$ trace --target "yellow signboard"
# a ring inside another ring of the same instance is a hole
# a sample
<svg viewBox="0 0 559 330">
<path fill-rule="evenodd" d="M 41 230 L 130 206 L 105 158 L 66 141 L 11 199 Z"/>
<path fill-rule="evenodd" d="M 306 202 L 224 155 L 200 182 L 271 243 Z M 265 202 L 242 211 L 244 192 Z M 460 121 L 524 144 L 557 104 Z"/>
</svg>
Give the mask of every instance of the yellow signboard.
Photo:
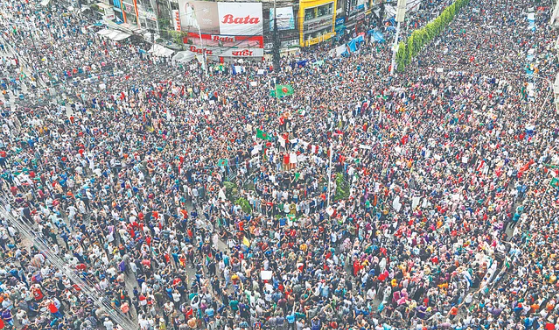
<svg viewBox="0 0 559 330">
<path fill-rule="evenodd" d="M 330 39 L 331 38 L 335 36 L 335 32 L 331 32 L 315 38 L 313 38 L 306 40 L 304 46 L 306 47 L 311 46 Z"/>
<path fill-rule="evenodd" d="M 312 45 L 329 39 L 332 37 L 330 34 L 335 34 L 334 30 L 335 26 L 336 15 L 337 5 L 337 1 L 327 0 L 300 0 L 299 7 L 298 20 L 300 35 L 300 46 L 304 47 L 305 46 Z M 305 27 L 305 9 L 315 8 L 321 6 L 327 5 L 328 4 L 332 4 L 332 18 L 331 31 L 328 33 L 320 37 L 310 39 L 308 41 L 304 39 Z M 308 42 L 312 40 L 313 43 Z"/>
</svg>

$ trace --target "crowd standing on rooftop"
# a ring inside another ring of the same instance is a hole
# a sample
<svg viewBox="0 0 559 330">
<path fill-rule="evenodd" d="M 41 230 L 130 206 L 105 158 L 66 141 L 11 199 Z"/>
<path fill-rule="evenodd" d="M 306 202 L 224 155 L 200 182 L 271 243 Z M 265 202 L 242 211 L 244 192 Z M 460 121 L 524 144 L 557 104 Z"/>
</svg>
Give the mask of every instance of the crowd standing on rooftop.
<svg viewBox="0 0 559 330">
<path fill-rule="evenodd" d="M 281 59 L 281 72 L 273 72 L 271 61 L 244 64 L 244 72 L 233 75 L 231 67 L 209 62 L 209 75 L 204 74 L 200 64 L 179 65 L 139 52 L 139 46 L 100 38 L 86 21 L 55 3 L 42 9 L 37 1 L 1 1 L 3 96 L 26 94 L 21 102 L 1 105 L 0 160 L 2 203 L 5 211 L 0 229 L 0 328 L 37 329 L 119 329 L 119 325 L 67 276 L 70 271 L 91 285 L 115 310 L 137 323 L 139 329 L 356 329 L 559 329 L 557 230 L 559 190 L 550 184 L 559 173 L 559 127 L 549 81 L 556 75 L 555 31 L 548 26 L 552 2 L 472 0 L 436 40 L 401 73 L 389 75 L 391 45 L 366 42 L 348 57 L 331 57 L 332 45 L 322 45 Z M 15 227 L 13 216 L 30 227 L 68 267 L 59 270 Z M 294 87 L 294 94 L 279 99 L 269 94 L 275 83 Z M 423 25 L 427 16 L 424 11 L 410 16 L 410 29 Z M 66 98 L 64 105 L 47 102 L 53 94 Z M 430 1 L 427 8 L 434 11 L 441 2 Z M 535 12 L 535 22 L 527 21 L 528 11 Z"/>
</svg>

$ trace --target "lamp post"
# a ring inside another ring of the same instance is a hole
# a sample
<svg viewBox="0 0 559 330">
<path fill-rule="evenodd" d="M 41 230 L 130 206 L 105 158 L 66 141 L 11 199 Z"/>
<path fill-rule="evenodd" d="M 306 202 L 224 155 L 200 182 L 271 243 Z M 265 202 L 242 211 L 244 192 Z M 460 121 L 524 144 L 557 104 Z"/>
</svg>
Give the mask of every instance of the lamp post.
<svg viewBox="0 0 559 330">
<path fill-rule="evenodd" d="M 206 51 L 204 47 L 200 25 L 198 24 L 196 14 L 194 10 L 192 10 L 192 17 L 198 30 L 198 33 L 200 44 L 202 48 L 202 67 L 205 72 L 207 78 L 209 76 L 207 66 L 206 55 Z"/>
<path fill-rule="evenodd" d="M 391 68 L 390 72 L 392 76 L 393 75 L 395 71 L 396 61 L 396 54 L 398 50 L 398 41 L 400 29 L 400 25 L 404 20 L 406 9 L 406 4 L 407 0 L 398 0 L 395 19 L 397 23 L 397 26 L 392 49 L 393 53 L 392 54 Z"/>
<path fill-rule="evenodd" d="M 279 72 L 280 70 L 280 51 L 279 53 L 280 44 L 278 32 L 277 27 L 277 17 L 276 0 L 274 0 L 274 13 L 273 22 L 274 20 L 273 27 L 273 64 L 274 72 Z"/>
</svg>

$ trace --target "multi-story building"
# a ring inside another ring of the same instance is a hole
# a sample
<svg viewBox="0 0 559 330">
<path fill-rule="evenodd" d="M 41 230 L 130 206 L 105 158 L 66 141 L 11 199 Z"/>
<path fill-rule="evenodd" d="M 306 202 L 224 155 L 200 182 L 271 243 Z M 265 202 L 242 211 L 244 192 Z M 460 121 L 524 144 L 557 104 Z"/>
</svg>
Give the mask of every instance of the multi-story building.
<svg viewBox="0 0 559 330">
<path fill-rule="evenodd" d="M 217 57 L 261 57 L 265 51 L 271 50 L 273 46 L 274 16 L 277 20 L 277 27 L 281 50 L 297 47 L 308 47 L 356 30 L 364 30 L 372 7 L 382 0 L 293 0 L 227 1 L 222 2 L 187 0 L 101 0 L 103 7 L 111 6 L 114 13 L 114 21 L 120 23 L 120 27 L 136 30 L 152 31 L 161 36 L 173 36 L 183 44 L 187 51 Z"/>
</svg>

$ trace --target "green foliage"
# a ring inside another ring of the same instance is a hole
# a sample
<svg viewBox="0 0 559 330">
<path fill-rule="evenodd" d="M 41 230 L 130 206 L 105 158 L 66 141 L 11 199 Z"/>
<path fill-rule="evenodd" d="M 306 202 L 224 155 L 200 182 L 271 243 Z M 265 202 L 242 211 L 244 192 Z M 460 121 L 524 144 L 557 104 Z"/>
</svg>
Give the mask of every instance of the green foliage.
<svg viewBox="0 0 559 330">
<path fill-rule="evenodd" d="M 350 192 L 350 188 L 349 183 L 345 181 L 342 173 L 337 173 L 336 178 L 336 191 L 334 196 L 334 200 L 343 200 L 349 198 Z"/>
<path fill-rule="evenodd" d="M 422 28 L 415 31 L 412 34 L 407 40 L 406 44 L 400 42 L 399 48 L 396 56 L 397 68 L 398 72 L 403 72 L 406 66 L 410 64 L 413 57 L 417 56 L 422 49 L 436 37 L 441 34 L 454 18 L 457 13 L 468 4 L 470 0 L 456 0 L 453 4 L 444 9 L 442 13 L 435 19 Z"/>
<path fill-rule="evenodd" d="M 235 183 L 228 181 L 224 181 L 223 185 L 224 185 L 226 189 L 225 194 L 227 199 L 231 201 L 234 201 L 238 193 L 237 183 L 236 185 Z"/>
<path fill-rule="evenodd" d="M 396 59 L 397 63 L 405 63 L 407 55 L 406 45 L 402 42 L 401 43 L 400 41 L 399 46 L 396 56 Z M 397 69 L 402 72 L 405 67 L 405 65 L 398 65 Z"/>
<path fill-rule="evenodd" d="M 189 35 L 187 34 L 189 33 L 182 31 L 168 31 L 168 34 L 171 39 L 175 44 L 179 45 L 183 45 L 183 38 Z"/>
<path fill-rule="evenodd" d="M 237 199 L 235 203 L 237 205 L 241 206 L 242 209 L 244 213 L 248 214 L 252 213 L 252 209 L 249 202 L 244 198 L 240 197 L 242 198 Z"/>
</svg>

